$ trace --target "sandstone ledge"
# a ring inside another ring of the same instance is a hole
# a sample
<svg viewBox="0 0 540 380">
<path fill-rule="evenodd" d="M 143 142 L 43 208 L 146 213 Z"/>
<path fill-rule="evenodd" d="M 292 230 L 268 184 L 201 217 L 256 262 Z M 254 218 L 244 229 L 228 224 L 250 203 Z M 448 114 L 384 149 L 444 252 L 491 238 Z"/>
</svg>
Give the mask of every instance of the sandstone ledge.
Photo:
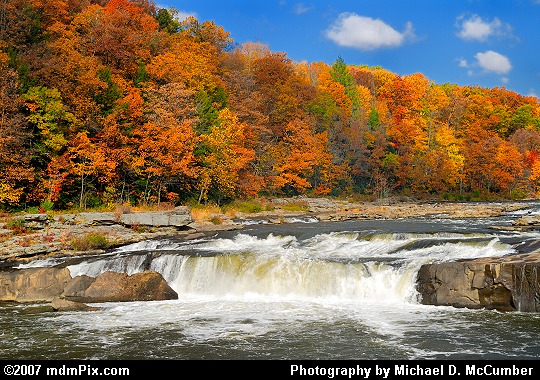
<svg viewBox="0 0 540 380">
<path fill-rule="evenodd" d="M 11 266 L 17 262 L 58 255 L 67 256 L 73 255 L 98 254 L 106 249 L 92 249 L 87 251 L 75 250 L 73 246 L 73 240 L 92 234 L 104 235 L 110 245 L 106 248 L 112 248 L 162 236 L 193 233 L 194 229 L 189 226 L 194 221 L 190 214 L 190 209 L 186 207 L 178 207 L 173 210 L 150 212 L 117 213 L 109 212 L 85 212 L 74 214 L 62 214 L 51 217 L 45 214 L 25 214 L 14 217 L 23 221 L 30 231 L 26 233 L 14 235 L 12 231 L 7 229 L 0 229 L 0 266 Z"/>
</svg>

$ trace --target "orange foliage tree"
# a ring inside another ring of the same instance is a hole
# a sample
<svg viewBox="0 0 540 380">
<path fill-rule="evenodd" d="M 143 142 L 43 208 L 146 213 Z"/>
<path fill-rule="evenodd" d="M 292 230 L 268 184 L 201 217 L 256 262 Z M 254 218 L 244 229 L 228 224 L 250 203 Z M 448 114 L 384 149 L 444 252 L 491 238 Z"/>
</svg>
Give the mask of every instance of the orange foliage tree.
<svg viewBox="0 0 540 380">
<path fill-rule="evenodd" d="M 174 9 L 164 10 L 150 0 L 89 1 L 85 0 L 4 0 L 0 4 L 0 206 L 13 208 L 34 205 L 48 198 L 60 206 L 123 202 L 158 203 L 164 200 L 179 202 L 192 199 L 223 202 L 239 197 L 272 194 L 343 194 L 360 193 L 381 198 L 394 194 L 442 196 L 451 193 L 486 196 L 535 193 L 540 179 L 540 105 L 537 97 L 523 96 L 502 87 L 489 88 L 434 83 L 420 73 L 401 76 L 377 66 L 348 65 L 339 56 L 332 65 L 322 62 L 294 62 L 283 52 L 272 52 L 268 45 L 254 41 L 235 46 L 229 32 L 214 22 L 189 17 L 180 22 Z"/>
<path fill-rule="evenodd" d="M 29 192 L 31 183 L 34 178 L 29 147 L 31 135 L 23 113 L 23 101 L 18 93 L 19 85 L 15 71 L 9 67 L 9 57 L 0 50 L 0 205 L 14 206 L 24 200 L 24 194 Z"/>
</svg>

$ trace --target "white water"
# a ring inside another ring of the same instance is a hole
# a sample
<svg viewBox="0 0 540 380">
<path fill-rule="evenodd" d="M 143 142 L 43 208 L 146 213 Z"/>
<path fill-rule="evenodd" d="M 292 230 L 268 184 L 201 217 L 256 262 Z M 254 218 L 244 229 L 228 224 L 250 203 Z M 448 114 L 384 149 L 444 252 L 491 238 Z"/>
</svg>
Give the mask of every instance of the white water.
<svg viewBox="0 0 540 380">
<path fill-rule="evenodd" d="M 47 315 L 28 313 L 5 313 L 13 320 L 0 343 L 0 351 L 9 352 L 12 358 L 27 357 L 109 359 L 254 359 L 304 359 L 525 358 L 540 358 L 540 349 L 536 337 L 540 332 L 539 315 L 429 306 L 418 303 L 415 285 L 417 271 L 423 263 L 468 258 L 498 256 L 515 253 L 514 247 L 504 242 L 511 238 L 515 242 L 538 240 L 538 233 L 502 233 L 480 228 L 469 220 L 432 220 L 428 222 L 369 222 L 337 225 L 330 230 L 320 223 L 305 223 L 288 226 L 259 226 L 247 231 L 231 232 L 191 241 L 157 240 L 128 245 L 106 255 L 100 255 L 69 266 L 72 276 L 84 274 L 94 277 L 109 270 L 131 274 L 148 269 L 157 270 L 178 293 L 178 300 L 94 304 L 100 311 L 52 313 Z M 58 260 L 32 261 L 31 266 L 49 266 L 58 264 Z"/>
<path fill-rule="evenodd" d="M 160 273 L 181 298 L 189 296 L 209 296 L 242 299 L 260 298 L 317 301 L 324 301 L 416 302 L 415 280 L 417 272 L 421 265 L 428 262 L 478 257 L 499 256 L 514 252 L 511 247 L 500 242 L 498 238 L 477 234 L 470 235 L 451 233 L 424 234 L 410 233 L 368 235 L 363 237 L 354 232 L 329 232 L 302 241 L 291 235 L 279 236 L 271 233 L 263 238 L 242 233 L 230 238 L 217 238 L 175 243 L 167 241 L 153 241 L 134 244 L 118 250 L 121 255 L 85 262 L 68 267 L 73 277 L 84 274 L 94 277 L 106 271 L 116 271 L 131 274 L 150 269 Z M 168 251 L 152 259 L 149 267 L 144 265 L 148 260 L 148 253 L 140 254 L 141 251 L 150 252 Z M 127 255 L 130 251 L 139 254 Z"/>
</svg>

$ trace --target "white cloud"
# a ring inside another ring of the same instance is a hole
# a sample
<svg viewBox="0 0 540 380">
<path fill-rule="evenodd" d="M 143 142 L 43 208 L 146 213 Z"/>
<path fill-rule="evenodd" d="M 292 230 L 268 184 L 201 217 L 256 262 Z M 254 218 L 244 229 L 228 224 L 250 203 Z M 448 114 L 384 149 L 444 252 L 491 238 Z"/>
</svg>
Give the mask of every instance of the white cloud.
<svg viewBox="0 0 540 380">
<path fill-rule="evenodd" d="M 461 58 L 457 61 L 459 61 L 459 67 L 467 68 L 468 67 L 468 63 L 466 59 Z"/>
<path fill-rule="evenodd" d="M 456 25 L 459 27 L 458 36 L 465 40 L 474 40 L 482 42 L 486 41 L 490 37 L 495 35 L 498 36 L 510 36 L 512 29 L 510 25 L 502 22 L 497 18 L 494 18 L 491 22 L 484 20 L 478 15 L 474 14 L 468 18 L 461 16 L 457 18 Z"/>
<path fill-rule="evenodd" d="M 311 10 L 311 7 L 309 7 L 302 3 L 299 3 L 295 5 L 294 9 L 294 13 L 297 14 L 302 14 L 306 13 Z"/>
<path fill-rule="evenodd" d="M 490 50 L 483 53 L 477 53 L 475 56 L 479 65 L 486 71 L 494 72 L 498 74 L 506 74 L 511 70 L 512 66 L 509 59 L 503 55 Z"/>
<path fill-rule="evenodd" d="M 396 30 L 381 20 L 358 15 L 354 13 L 342 13 L 326 32 L 327 37 L 341 46 L 351 47 L 363 50 L 373 50 L 385 47 L 396 47 L 402 45 L 407 38 L 414 36 L 412 23 L 408 22 L 404 31 L 400 33 Z"/>
</svg>

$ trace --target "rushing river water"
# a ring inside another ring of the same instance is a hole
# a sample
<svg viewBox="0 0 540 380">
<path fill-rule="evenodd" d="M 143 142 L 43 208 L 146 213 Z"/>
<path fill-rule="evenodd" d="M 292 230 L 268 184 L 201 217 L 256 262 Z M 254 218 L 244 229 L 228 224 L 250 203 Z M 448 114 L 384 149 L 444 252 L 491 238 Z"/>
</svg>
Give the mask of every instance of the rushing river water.
<svg viewBox="0 0 540 380">
<path fill-rule="evenodd" d="M 533 249 L 540 240 L 539 232 L 505 232 L 491 227 L 495 225 L 508 225 L 523 213 L 538 213 L 539 204 L 532 204 L 530 209 L 495 218 L 479 219 L 447 219 L 443 217 L 390 220 L 365 220 L 325 223 L 307 219 L 280 225 L 252 224 L 241 230 L 222 232 L 196 240 L 152 240 L 122 247 L 110 253 L 67 265 L 73 276 L 84 274 L 95 276 L 107 270 L 135 273 L 147 269 L 159 271 L 179 296 L 179 300 L 96 304 L 98 311 L 52 312 L 46 305 L 8 303 L 0 306 L 0 359 L 355 359 L 540 359 L 540 315 L 535 313 L 487 311 L 420 305 L 415 288 L 416 273 L 422 264 L 437 261 L 504 255 Z M 33 261 L 31 266 L 49 266 L 59 264 L 58 260 Z"/>
</svg>

